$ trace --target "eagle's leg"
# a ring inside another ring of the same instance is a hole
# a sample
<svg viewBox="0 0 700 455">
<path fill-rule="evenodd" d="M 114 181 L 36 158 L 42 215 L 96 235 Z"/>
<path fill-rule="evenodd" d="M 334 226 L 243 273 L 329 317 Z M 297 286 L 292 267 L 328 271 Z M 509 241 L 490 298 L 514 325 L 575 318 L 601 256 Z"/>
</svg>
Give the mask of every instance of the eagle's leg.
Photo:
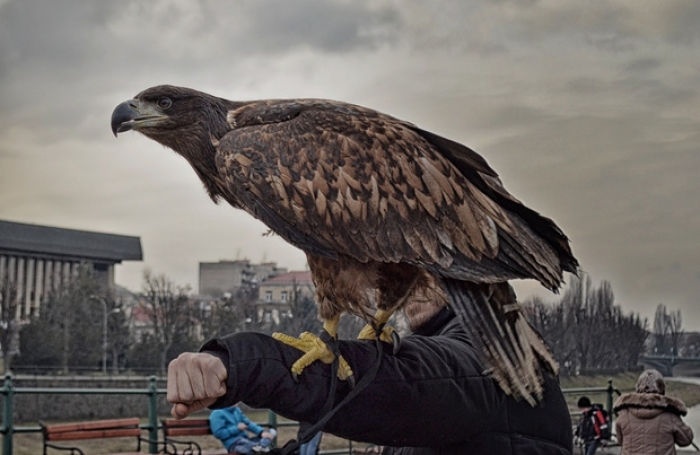
<svg viewBox="0 0 700 455">
<path fill-rule="evenodd" d="M 331 364 L 337 356 L 321 338 L 309 332 L 305 332 L 300 335 L 298 339 L 291 336 L 280 333 L 273 333 L 272 337 L 277 340 L 283 343 L 296 348 L 306 353 L 294 363 L 291 368 L 291 372 L 295 375 L 300 375 L 306 367 L 315 361 L 319 360 L 327 364 Z M 324 321 L 323 326 L 324 330 L 332 339 L 337 340 L 337 332 L 340 315 L 338 314 L 332 318 Z M 347 361 L 341 356 L 339 356 L 338 377 L 342 380 L 346 380 L 351 377 L 353 373 Z"/>
<path fill-rule="evenodd" d="M 386 324 L 395 311 L 396 310 L 384 310 L 378 309 L 375 315 L 376 324 L 367 324 L 361 331 L 358 336 L 358 339 L 367 340 L 374 340 L 379 335 L 379 339 L 384 342 L 391 343 L 395 341 L 396 333 L 394 329 Z M 377 334 L 376 330 L 380 330 L 379 334 Z"/>
<path fill-rule="evenodd" d="M 377 309 L 374 319 L 374 324 L 371 323 L 364 327 L 357 338 L 372 340 L 378 337 L 382 341 L 394 344 L 394 353 L 396 354 L 400 347 L 400 340 L 397 332 L 391 327 L 385 325 L 397 309 L 402 308 L 411 298 L 417 289 L 424 286 L 429 277 L 421 269 L 405 264 L 382 264 L 378 271 L 378 280 L 379 300 L 377 304 Z"/>
</svg>

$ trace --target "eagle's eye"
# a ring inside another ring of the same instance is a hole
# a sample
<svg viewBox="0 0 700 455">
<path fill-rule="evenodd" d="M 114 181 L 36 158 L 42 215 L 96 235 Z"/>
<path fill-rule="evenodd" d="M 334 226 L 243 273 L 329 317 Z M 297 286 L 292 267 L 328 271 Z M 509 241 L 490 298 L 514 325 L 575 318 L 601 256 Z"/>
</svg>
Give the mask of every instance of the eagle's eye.
<svg viewBox="0 0 700 455">
<path fill-rule="evenodd" d="M 163 97 L 158 100 L 157 104 L 159 108 L 163 109 L 167 109 L 172 105 L 172 101 L 171 99 L 167 97 Z"/>
</svg>

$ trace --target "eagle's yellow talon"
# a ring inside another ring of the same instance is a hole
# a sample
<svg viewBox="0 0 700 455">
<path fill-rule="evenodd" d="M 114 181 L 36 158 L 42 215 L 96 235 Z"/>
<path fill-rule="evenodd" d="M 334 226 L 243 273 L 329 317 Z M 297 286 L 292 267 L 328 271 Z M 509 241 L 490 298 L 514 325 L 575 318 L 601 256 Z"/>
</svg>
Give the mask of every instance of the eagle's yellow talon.
<svg viewBox="0 0 700 455">
<path fill-rule="evenodd" d="M 281 342 L 285 344 L 296 348 L 302 350 L 302 345 L 303 343 L 302 338 L 304 334 L 300 335 L 299 339 L 293 337 L 285 334 L 276 332 L 271 335 L 276 340 Z"/>
<path fill-rule="evenodd" d="M 340 355 L 337 375 L 339 379 L 343 380 L 347 380 L 353 378 L 353 372 L 346 360 Z"/>
<path fill-rule="evenodd" d="M 272 336 L 276 340 L 300 350 L 306 353 L 294 363 L 291 368 L 291 372 L 296 375 L 300 375 L 306 367 L 315 361 L 319 360 L 326 364 L 330 364 L 335 360 L 335 356 L 325 343 L 317 336 L 309 332 L 305 332 L 300 335 L 298 339 L 288 335 L 280 333 L 273 333 Z M 339 365 L 337 375 L 339 379 L 346 380 L 353 375 L 352 370 L 346 360 L 341 356 L 339 359 Z"/>
<path fill-rule="evenodd" d="M 361 331 L 358 336 L 358 339 L 363 340 L 374 340 L 377 336 L 375 329 L 371 324 L 367 324 Z M 391 327 L 385 326 L 379 335 L 379 340 L 391 344 L 393 343 L 395 338 L 394 335 L 395 330 Z"/>
<path fill-rule="evenodd" d="M 398 335 L 392 327 L 386 325 L 386 324 L 394 312 L 393 310 L 377 310 L 377 311 L 374 317 L 376 327 L 382 327 L 382 331 L 379 335 L 379 340 L 391 344 L 398 338 Z M 377 336 L 375 328 L 372 324 L 368 324 L 363 328 L 358 336 L 358 339 L 365 340 L 375 340 Z"/>
</svg>

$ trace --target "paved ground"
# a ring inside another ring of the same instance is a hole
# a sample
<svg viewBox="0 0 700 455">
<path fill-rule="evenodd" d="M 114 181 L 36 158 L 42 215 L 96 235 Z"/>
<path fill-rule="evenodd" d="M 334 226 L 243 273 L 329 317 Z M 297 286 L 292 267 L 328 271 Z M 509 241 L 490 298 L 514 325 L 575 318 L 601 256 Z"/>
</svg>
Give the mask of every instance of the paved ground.
<svg viewBox="0 0 700 455">
<path fill-rule="evenodd" d="M 620 455 L 620 446 L 612 446 L 610 447 L 602 447 L 598 449 L 597 454 L 616 455 Z M 698 455 L 700 452 L 691 446 L 691 448 L 677 449 L 677 454 L 681 455 L 689 455 L 693 454 Z M 579 447 L 574 447 L 574 455 L 584 454 L 582 453 Z"/>
</svg>

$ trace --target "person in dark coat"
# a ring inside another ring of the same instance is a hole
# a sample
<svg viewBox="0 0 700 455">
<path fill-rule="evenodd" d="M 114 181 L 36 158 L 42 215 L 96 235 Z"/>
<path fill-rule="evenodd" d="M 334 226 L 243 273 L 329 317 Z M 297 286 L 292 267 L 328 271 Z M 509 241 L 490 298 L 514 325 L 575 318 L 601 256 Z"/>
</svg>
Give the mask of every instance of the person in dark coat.
<svg viewBox="0 0 700 455">
<path fill-rule="evenodd" d="M 394 355 L 391 344 L 381 343 L 381 363 L 374 379 L 328 421 L 322 430 L 344 438 L 385 446 L 384 455 L 512 455 L 571 455 L 573 439 L 570 414 L 556 378 L 546 375 L 544 379 L 544 397 L 536 407 L 507 396 L 484 370 L 484 364 L 451 308 L 434 308 L 433 314 L 408 314 L 414 333 L 401 340 L 400 351 Z M 254 408 L 268 408 L 287 418 L 304 422 L 317 422 L 324 417 L 324 404 L 331 391 L 333 376 L 330 366 L 317 362 L 307 367 L 297 380 L 289 373 L 289 366 L 299 358 L 299 351 L 262 334 L 249 332 L 234 334 L 207 342 L 198 353 L 183 353 L 170 364 L 168 374 L 168 401 L 174 404 L 172 411 L 173 417 L 182 418 L 205 407 L 220 408 L 241 401 Z M 352 367 L 360 384 L 377 360 L 377 347 L 372 341 L 339 341 L 339 350 Z M 335 393 L 335 403 L 340 401 L 352 390 L 347 382 L 340 382 Z"/>
<path fill-rule="evenodd" d="M 581 412 L 581 416 L 574 434 L 582 443 L 585 449 L 585 455 L 594 455 L 601 442 L 601 437 L 600 432 L 597 426 L 596 418 L 594 414 L 596 410 L 588 397 L 584 396 L 578 400 L 578 407 Z"/>
</svg>

